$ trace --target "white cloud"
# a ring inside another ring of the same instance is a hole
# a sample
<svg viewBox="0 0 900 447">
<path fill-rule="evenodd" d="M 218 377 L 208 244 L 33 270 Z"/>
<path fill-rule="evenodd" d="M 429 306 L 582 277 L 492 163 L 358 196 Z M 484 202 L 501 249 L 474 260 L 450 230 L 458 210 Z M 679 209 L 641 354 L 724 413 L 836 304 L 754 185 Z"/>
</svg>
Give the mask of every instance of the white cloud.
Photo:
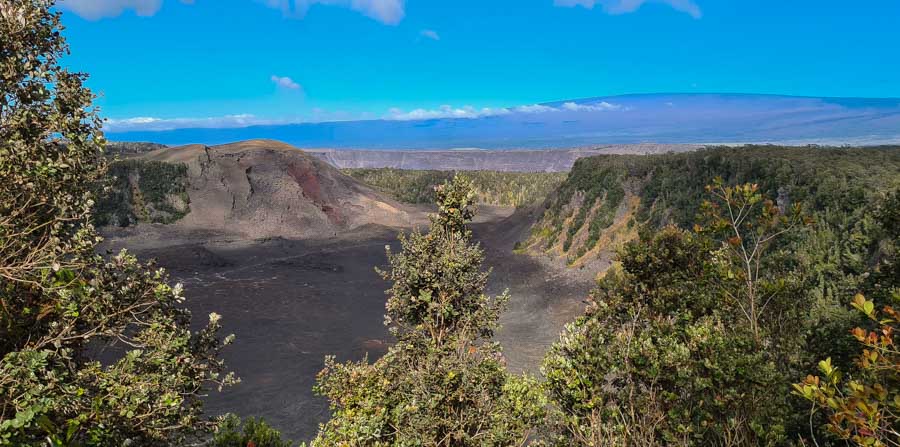
<svg viewBox="0 0 900 447">
<path fill-rule="evenodd" d="M 125 10 L 134 10 L 137 15 L 142 16 L 153 16 L 161 7 L 163 0 L 62 0 L 56 5 L 61 9 L 70 11 L 88 20 L 98 20 L 103 18 L 120 16 Z"/>
<path fill-rule="evenodd" d="M 289 77 L 281 77 L 273 74 L 270 78 L 273 83 L 280 87 L 288 89 L 296 90 L 301 88 L 301 86 Z"/>
<path fill-rule="evenodd" d="M 217 117 L 195 118 L 172 118 L 138 117 L 123 119 L 108 119 L 104 124 L 104 130 L 108 132 L 151 131 L 157 131 L 187 128 L 226 128 L 245 127 L 254 125 L 277 124 L 285 124 L 291 122 L 287 120 L 273 120 L 259 118 L 251 114 L 239 114 Z"/>
<path fill-rule="evenodd" d="M 617 110 L 621 109 L 621 105 L 614 104 L 603 101 L 599 103 L 593 104 L 580 104 L 573 102 L 567 102 L 562 105 L 562 108 L 569 111 L 606 111 Z"/>
<path fill-rule="evenodd" d="M 660 3 L 668 5 L 674 9 L 688 14 L 697 19 L 702 18 L 702 12 L 699 6 L 692 0 L 554 0 L 555 6 L 570 7 L 580 6 L 591 10 L 596 5 L 600 5 L 604 12 L 611 14 L 623 14 L 633 12 L 637 10 L 644 4 L 649 2 L 654 3 Z"/>
<path fill-rule="evenodd" d="M 439 34 L 435 31 L 430 29 L 425 29 L 421 31 L 420 32 L 420 36 L 437 41 L 441 39 L 440 38 Z"/>
<path fill-rule="evenodd" d="M 425 109 L 421 108 L 406 112 L 398 108 L 392 108 L 384 119 L 401 121 L 412 120 L 421 120 L 447 118 L 465 118 L 469 119 L 506 114 L 510 111 L 504 108 L 485 108 L 477 109 L 468 105 L 457 109 L 448 105 L 444 105 L 436 109 Z"/>
<path fill-rule="evenodd" d="M 262 0 L 270 7 L 279 9 L 287 15 L 293 15 L 304 16 L 311 6 L 317 4 L 339 6 L 351 9 L 386 24 L 394 25 L 400 22 L 405 15 L 405 0 Z"/>
<path fill-rule="evenodd" d="M 560 109 L 555 108 L 539 104 L 534 104 L 532 105 L 525 105 L 516 107 L 511 110 L 519 113 L 537 113 L 558 112 Z"/>
<path fill-rule="evenodd" d="M 551 113 L 563 111 L 608 111 L 621 110 L 623 106 L 605 102 L 587 105 L 568 102 L 559 107 L 554 107 L 541 104 L 525 105 L 507 108 L 475 108 L 470 106 L 456 107 L 444 105 L 436 109 L 427 109 L 421 108 L 412 110 L 408 112 L 398 108 L 392 108 L 384 118 L 390 120 L 418 120 L 448 118 L 465 118 L 470 119 L 515 113 L 524 114 L 532 114 Z"/>
</svg>

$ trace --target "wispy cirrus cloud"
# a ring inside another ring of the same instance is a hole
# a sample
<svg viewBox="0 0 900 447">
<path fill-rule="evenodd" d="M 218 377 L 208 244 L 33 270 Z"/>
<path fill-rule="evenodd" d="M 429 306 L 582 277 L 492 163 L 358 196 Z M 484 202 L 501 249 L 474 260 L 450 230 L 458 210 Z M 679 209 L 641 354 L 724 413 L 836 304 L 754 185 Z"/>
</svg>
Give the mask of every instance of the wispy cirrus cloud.
<svg viewBox="0 0 900 447">
<path fill-rule="evenodd" d="M 438 41 L 440 40 L 440 36 L 436 31 L 429 29 L 424 29 L 420 31 L 420 36 L 429 39 L 433 40 Z"/>
<path fill-rule="evenodd" d="M 702 12 L 699 6 L 692 0 L 554 0 L 555 6 L 570 7 L 580 6 L 591 10 L 594 6 L 599 5 L 603 11 L 609 14 L 621 14 L 630 13 L 636 11 L 646 3 L 660 3 L 668 5 L 674 9 L 688 14 L 697 19 L 702 18 Z"/>
<path fill-rule="evenodd" d="M 270 78 L 271 81 L 279 87 L 287 89 L 296 90 L 301 89 L 301 86 L 290 78 L 291 77 L 272 75 Z"/>
<path fill-rule="evenodd" d="M 286 15 L 304 17 L 312 5 L 326 5 L 342 7 L 351 9 L 383 23 L 390 25 L 397 25 L 405 17 L 405 0 L 260 0 L 270 7 L 279 9 Z"/>
</svg>

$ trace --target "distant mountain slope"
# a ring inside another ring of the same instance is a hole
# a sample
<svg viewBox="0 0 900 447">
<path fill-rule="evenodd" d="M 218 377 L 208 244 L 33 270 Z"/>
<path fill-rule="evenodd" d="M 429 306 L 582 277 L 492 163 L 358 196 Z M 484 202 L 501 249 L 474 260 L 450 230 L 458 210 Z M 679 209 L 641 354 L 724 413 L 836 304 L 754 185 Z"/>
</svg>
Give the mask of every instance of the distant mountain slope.
<svg viewBox="0 0 900 447">
<path fill-rule="evenodd" d="M 377 120 L 258 126 L 221 129 L 182 129 L 162 131 L 109 132 L 109 139 L 121 141 L 153 141 L 166 144 L 182 144 L 196 142 L 215 144 L 252 138 L 271 138 L 306 147 L 353 148 L 451 148 L 468 147 L 491 148 L 547 148 L 647 142 L 668 143 L 744 143 L 755 142 L 843 144 L 859 145 L 900 142 L 900 99 L 827 98 L 740 94 L 647 94 L 591 98 L 498 110 L 493 114 L 476 118 L 453 118 L 421 120 Z"/>
<path fill-rule="evenodd" d="M 176 224 L 190 228 L 219 231 L 255 238 L 279 236 L 284 237 L 325 237 L 366 224 L 379 224 L 391 226 L 402 226 L 410 224 L 410 215 L 405 206 L 371 189 L 324 162 L 290 145 L 270 140 L 253 140 L 219 146 L 194 145 L 159 149 L 142 155 L 139 160 L 181 164 L 187 166 L 187 190 L 191 210 Z"/>
</svg>

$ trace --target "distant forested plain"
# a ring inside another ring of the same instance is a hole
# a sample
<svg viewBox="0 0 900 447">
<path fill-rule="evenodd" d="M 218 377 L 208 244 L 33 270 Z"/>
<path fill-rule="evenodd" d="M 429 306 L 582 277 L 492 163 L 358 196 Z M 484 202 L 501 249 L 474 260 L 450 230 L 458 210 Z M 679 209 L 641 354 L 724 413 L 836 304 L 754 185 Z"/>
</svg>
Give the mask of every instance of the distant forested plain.
<svg viewBox="0 0 900 447">
<path fill-rule="evenodd" d="M 397 200 L 409 203 L 433 203 L 435 199 L 435 187 L 452 178 L 457 174 L 461 174 L 471 179 L 475 186 L 477 203 L 481 204 L 514 207 L 526 206 L 540 202 L 566 179 L 567 173 L 545 172 L 526 173 L 520 172 L 474 171 L 405 170 L 389 168 L 354 168 L 341 171 L 391 196 Z"/>
</svg>

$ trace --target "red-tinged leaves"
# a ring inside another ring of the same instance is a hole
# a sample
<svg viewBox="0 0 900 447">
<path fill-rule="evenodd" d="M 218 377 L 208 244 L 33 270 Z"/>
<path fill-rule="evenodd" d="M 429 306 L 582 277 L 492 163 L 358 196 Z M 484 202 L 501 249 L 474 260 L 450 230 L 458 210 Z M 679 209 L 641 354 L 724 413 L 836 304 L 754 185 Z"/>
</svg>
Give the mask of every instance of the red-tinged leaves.
<svg viewBox="0 0 900 447">
<path fill-rule="evenodd" d="M 882 326 L 876 331 L 866 331 L 860 328 L 852 329 L 851 334 L 863 347 L 856 361 L 861 371 L 856 379 L 842 384 L 839 380 L 823 381 L 808 376 L 802 383 L 794 385 L 794 393 L 830 411 L 828 430 L 841 439 L 849 440 L 861 446 L 880 446 L 889 445 L 888 440 L 896 440 L 894 429 L 900 421 L 894 408 L 900 407 L 900 392 L 895 385 L 900 379 L 900 354 L 893 348 L 896 320 L 891 318 L 879 320 L 873 304 L 860 294 L 853 298 L 851 305 Z M 828 375 L 831 368 L 829 359 L 820 363 L 820 369 Z"/>
</svg>

